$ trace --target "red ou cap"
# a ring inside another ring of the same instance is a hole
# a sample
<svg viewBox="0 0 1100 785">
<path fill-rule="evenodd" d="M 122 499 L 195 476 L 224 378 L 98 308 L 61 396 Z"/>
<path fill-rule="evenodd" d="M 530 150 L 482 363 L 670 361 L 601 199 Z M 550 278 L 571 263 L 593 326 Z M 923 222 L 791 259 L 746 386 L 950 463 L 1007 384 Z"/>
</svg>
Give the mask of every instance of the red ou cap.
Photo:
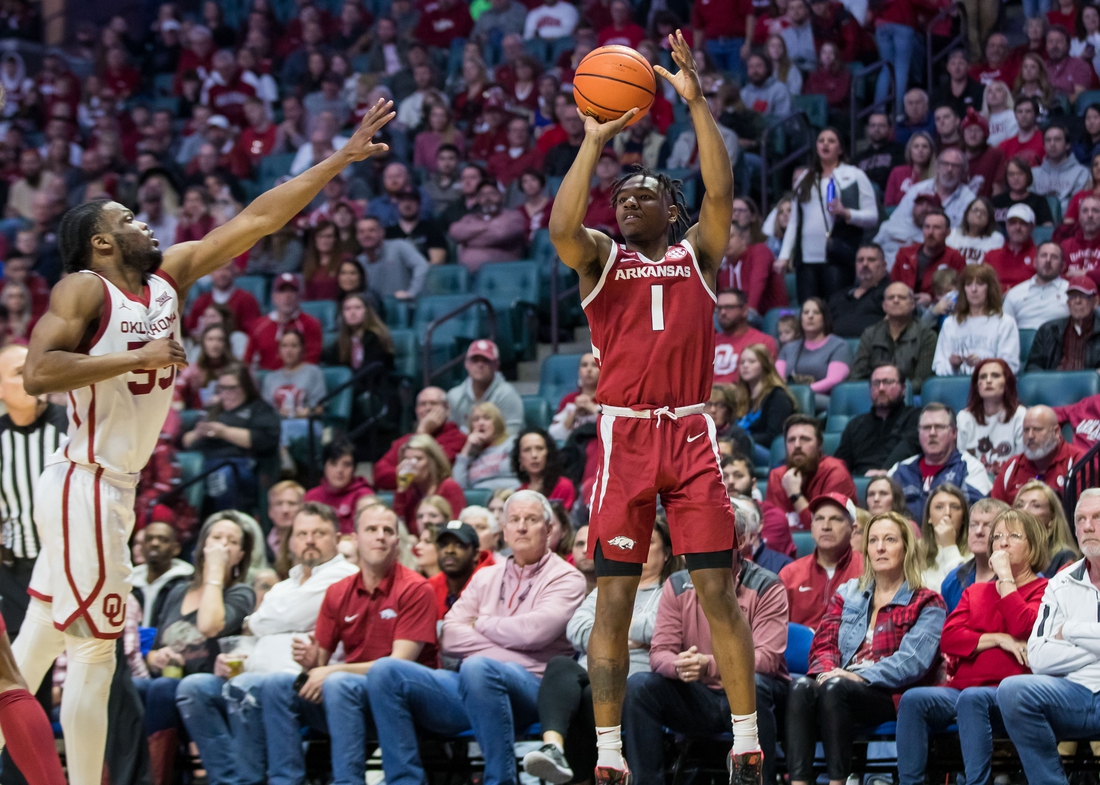
<svg viewBox="0 0 1100 785">
<path fill-rule="evenodd" d="M 1099 293 L 1096 283 L 1090 278 L 1086 276 L 1076 276 L 1069 278 L 1068 292 L 1076 292 L 1084 294 L 1088 296 L 1095 296 Z"/>
<path fill-rule="evenodd" d="M 283 273 L 276 278 L 274 283 L 273 290 L 278 291 L 288 288 L 292 288 L 296 292 L 300 291 L 300 284 L 297 276 L 291 273 Z"/>
<path fill-rule="evenodd" d="M 472 342 L 467 350 L 466 357 L 468 359 L 475 357 L 482 357 L 492 362 L 499 362 L 499 353 L 497 345 L 492 341 L 483 339 Z"/>
<path fill-rule="evenodd" d="M 856 518 L 856 507 L 852 500 L 843 494 L 834 492 L 820 495 L 813 498 L 809 505 L 810 512 L 815 512 L 822 506 L 826 504 L 832 504 L 843 509 L 853 522 Z"/>
</svg>

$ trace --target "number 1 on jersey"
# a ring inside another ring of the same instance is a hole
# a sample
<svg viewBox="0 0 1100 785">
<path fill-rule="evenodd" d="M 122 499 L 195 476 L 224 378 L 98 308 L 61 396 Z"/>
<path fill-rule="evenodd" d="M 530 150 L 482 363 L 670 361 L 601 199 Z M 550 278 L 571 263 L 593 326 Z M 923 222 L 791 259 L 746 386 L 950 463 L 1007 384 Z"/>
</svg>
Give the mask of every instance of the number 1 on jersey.
<svg viewBox="0 0 1100 785">
<path fill-rule="evenodd" d="M 664 306 L 663 301 L 664 285 L 651 285 L 651 312 L 652 330 L 657 331 L 664 331 Z"/>
</svg>

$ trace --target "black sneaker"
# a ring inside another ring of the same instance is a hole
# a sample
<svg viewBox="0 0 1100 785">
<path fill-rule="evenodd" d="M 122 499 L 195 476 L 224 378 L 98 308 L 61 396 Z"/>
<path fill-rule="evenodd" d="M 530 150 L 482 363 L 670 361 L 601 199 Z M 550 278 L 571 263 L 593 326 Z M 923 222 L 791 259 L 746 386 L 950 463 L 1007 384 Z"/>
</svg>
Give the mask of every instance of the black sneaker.
<svg viewBox="0 0 1100 785">
<path fill-rule="evenodd" d="M 763 785 L 762 775 L 763 755 L 762 751 L 756 751 L 739 754 L 735 754 L 731 751 L 728 759 L 729 781 L 730 785 Z"/>
<path fill-rule="evenodd" d="M 624 769 L 619 769 L 597 766 L 595 770 L 595 785 L 630 785 L 631 778 L 629 771 L 625 766 L 624 760 Z"/>
<path fill-rule="evenodd" d="M 563 785 L 573 779 L 573 773 L 563 754 L 556 745 L 547 742 L 537 750 L 527 753 L 522 760 L 523 768 L 528 775 L 555 785 Z"/>
</svg>

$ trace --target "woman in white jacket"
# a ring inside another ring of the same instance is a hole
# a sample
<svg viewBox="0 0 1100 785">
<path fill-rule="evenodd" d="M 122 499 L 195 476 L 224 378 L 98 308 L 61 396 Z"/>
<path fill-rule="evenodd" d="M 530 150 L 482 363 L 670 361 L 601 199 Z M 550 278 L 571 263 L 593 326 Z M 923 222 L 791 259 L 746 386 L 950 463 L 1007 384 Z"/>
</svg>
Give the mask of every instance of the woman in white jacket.
<svg viewBox="0 0 1100 785">
<path fill-rule="evenodd" d="M 827 299 L 832 293 L 849 288 L 854 280 L 854 259 L 865 229 L 875 227 L 878 222 L 878 208 L 872 184 L 863 171 L 844 162 L 844 152 L 838 131 L 826 127 L 818 134 L 813 161 L 808 170 L 795 184 L 795 204 L 786 230 L 776 267 L 784 271 L 793 265 L 797 278 L 798 299 L 802 302 L 815 296 Z"/>
<path fill-rule="evenodd" d="M 1003 359 L 1015 374 L 1019 371 L 1019 339 L 1017 325 L 1012 317 L 1003 313 L 1001 288 L 995 271 L 987 264 L 973 264 L 965 267 L 959 274 L 956 314 L 944 320 L 939 336 L 933 361 L 933 373 L 938 376 L 970 375 L 983 361 L 993 358 Z"/>
<path fill-rule="evenodd" d="M 971 557 L 968 549 L 969 501 L 966 493 L 953 484 L 945 483 L 936 487 L 929 497 L 923 512 L 921 531 L 922 578 L 924 586 L 936 592 L 940 592 L 943 580 L 954 569 Z"/>
</svg>

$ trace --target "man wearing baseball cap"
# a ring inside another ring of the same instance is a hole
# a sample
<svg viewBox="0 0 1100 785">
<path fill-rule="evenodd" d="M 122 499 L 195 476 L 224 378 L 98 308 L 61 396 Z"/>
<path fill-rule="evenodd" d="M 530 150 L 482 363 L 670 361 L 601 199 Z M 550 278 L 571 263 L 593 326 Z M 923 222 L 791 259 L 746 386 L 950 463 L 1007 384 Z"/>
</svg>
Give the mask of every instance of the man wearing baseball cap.
<svg viewBox="0 0 1100 785">
<path fill-rule="evenodd" d="M 1007 238 L 1004 246 L 987 252 L 985 258 L 985 263 L 992 267 L 997 274 L 1003 293 L 1030 278 L 1034 273 L 1037 250 L 1032 238 L 1036 219 L 1033 209 L 1024 203 L 1017 203 L 1010 208 L 1006 217 Z"/>
<path fill-rule="evenodd" d="M 486 402 L 495 404 L 504 418 L 509 434 L 516 435 L 523 429 L 525 423 L 522 399 L 513 386 L 507 382 L 499 371 L 500 360 L 498 346 L 492 340 L 480 339 L 470 344 L 466 353 L 465 366 L 468 376 L 462 383 L 448 391 L 447 398 L 450 405 L 450 417 L 461 429 L 466 430 L 469 413 L 475 404 Z"/>
<path fill-rule="evenodd" d="M 991 198 L 993 185 L 1002 177 L 1005 160 L 1004 153 L 997 148 L 988 144 L 989 129 L 988 121 L 971 105 L 967 110 L 961 125 L 964 152 L 967 158 L 969 180 L 967 185 L 978 196 Z"/>
<path fill-rule="evenodd" d="M 273 284 L 271 298 L 273 310 L 270 314 L 260 317 L 253 324 L 244 358 L 245 364 L 251 364 L 256 356 L 262 370 L 277 370 L 283 366 L 279 354 L 279 341 L 284 331 L 293 330 L 301 334 L 304 342 L 304 361 L 315 364 L 320 361 L 323 342 L 323 333 L 320 321 L 300 310 L 301 283 L 296 275 L 285 272 L 276 278 Z"/>
<path fill-rule="evenodd" d="M 851 535 L 856 516 L 856 506 L 845 494 L 832 492 L 816 496 L 810 501 L 809 508 L 812 514 L 811 533 L 815 543 L 814 552 L 796 560 L 782 569 L 778 575 L 786 587 L 790 612 L 790 621 L 816 629 L 824 615 L 828 602 L 837 589 L 850 579 L 861 577 L 863 570 L 863 556 L 851 549 Z"/>
<path fill-rule="evenodd" d="M 460 596 L 474 573 L 481 568 L 495 563 L 492 553 L 479 550 L 480 541 L 478 533 L 469 524 L 455 520 L 440 528 L 436 536 L 436 547 L 438 555 L 438 563 L 441 571 L 429 579 L 439 607 L 439 619 L 443 618 Z"/>
<path fill-rule="evenodd" d="M 1025 371 L 1100 369 L 1100 334 L 1096 329 L 1096 309 L 1098 301 L 1097 285 L 1091 278 L 1084 276 L 1070 277 L 1067 292 L 1067 301 L 1069 316 L 1048 322 L 1037 330 L 1029 355 Z"/>
</svg>

